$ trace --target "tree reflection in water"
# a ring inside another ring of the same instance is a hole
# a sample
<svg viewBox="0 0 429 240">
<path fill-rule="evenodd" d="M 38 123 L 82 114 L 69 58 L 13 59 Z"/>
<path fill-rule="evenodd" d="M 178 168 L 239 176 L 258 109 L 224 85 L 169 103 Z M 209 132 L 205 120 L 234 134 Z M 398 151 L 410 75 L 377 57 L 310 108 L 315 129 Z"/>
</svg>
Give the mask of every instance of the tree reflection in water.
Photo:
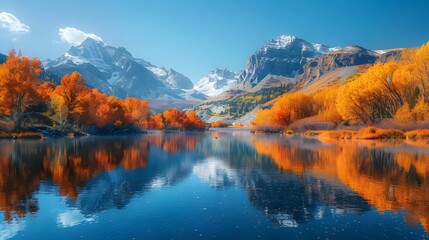
<svg viewBox="0 0 429 240">
<path fill-rule="evenodd" d="M 369 210 L 372 206 L 380 212 L 406 210 L 405 221 L 416 226 L 420 222 L 427 232 L 429 228 L 429 152 L 426 145 L 418 143 L 361 141 L 341 142 L 272 135 L 251 135 L 247 133 L 215 133 L 176 134 L 153 134 L 131 137 L 102 138 L 98 137 L 37 141 L 0 141 L 0 210 L 4 212 L 5 221 L 9 222 L 37 212 L 39 208 L 38 200 L 35 196 L 42 184 L 57 186 L 59 194 L 68 197 L 67 204 L 71 209 L 79 209 L 79 213 L 89 216 L 110 208 L 124 208 L 134 196 L 142 194 L 150 189 L 178 183 L 193 173 L 213 187 L 221 191 L 232 186 L 238 186 L 246 192 L 249 203 L 264 213 L 266 217 L 279 226 L 294 227 L 310 221 L 344 213 L 361 214 Z"/>
<path fill-rule="evenodd" d="M 396 142 L 389 141 L 385 142 L 379 141 L 330 141 L 323 143 L 315 140 L 299 138 L 272 139 L 255 136 L 252 140 L 258 152 L 271 158 L 279 168 L 285 171 L 290 171 L 297 175 L 308 173 L 321 178 L 330 178 L 335 177 L 351 190 L 359 195 L 380 212 L 388 210 L 396 211 L 401 210 L 407 210 L 405 221 L 416 226 L 419 220 L 427 233 L 429 229 L 429 150 L 425 148 L 414 147 L 402 141 Z"/>
</svg>

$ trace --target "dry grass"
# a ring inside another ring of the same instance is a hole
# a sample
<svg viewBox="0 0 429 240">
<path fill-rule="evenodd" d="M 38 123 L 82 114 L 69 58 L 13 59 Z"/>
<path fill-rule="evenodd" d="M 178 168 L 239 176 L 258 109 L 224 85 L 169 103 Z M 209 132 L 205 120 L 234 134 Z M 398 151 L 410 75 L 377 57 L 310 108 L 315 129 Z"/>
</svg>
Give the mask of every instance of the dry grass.
<svg viewBox="0 0 429 240">
<path fill-rule="evenodd" d="M 350 139 L 355 138 L 358 132 L 357 131 L 349 130 L 325 130 L 327 131 L 321 130 L 322 131 L 310 130 L 312 131 L 307 131 L 302 134 L 305 136 L 315 137 L 316 136 L 322 138 L 341 139 Z"/>
<path fill-rule="evenodd" d="M 293 130 L 289 129 L 287 130 L 282 134 L 291 135 L 295 134 L 295 132 Z"/>
<path fill-rule="evenodd" d="M 407 139 L 428 139 L 429 137 L 429 129 L 416 129 L 418 130 L 414 130 L 406 132 L 405 135 Z"/>
<path fill-rule="evenodd" d="M 12 133 L 0 132 L 0 138 L 4 138 L 19 139 L 41 139 L 43 138 L 43 134 L 41 133 L 25 132 L 21 133 Z"/>
<path fill-rule="evenodd" d="M 402 139 L 406 137 L 403 132 L 399 130 L 395 129 L 382 129 L 374 127 L 365 127 L 357 131 L 353 130 L 342 130 L 320 131 L 308 131 L 303 134 L 305 136 L 316 136 L 322 138 L 345 139 L 365 139 L 369 140 L 374 139 Z"/>
<path fill-rule="evenodd" d="M 405 138 L 404 132 L 400 130 L 394 129 L 384 129 L 373 127 L 365 127 L 361 129 L 358 132 L 356 139 L 401 139 Z"/>
<path fill-rule="evenodd" d="M 313 116 L 307 118 L 299 119 L 295 121 L 288 126 L 288 129 L 290 129 L 296 132 L 304 132 L 312 130 L 331 130 L 335 128 L 337 126 L 333 122 L 321 120 L 318 116 Z"/>
</svg>

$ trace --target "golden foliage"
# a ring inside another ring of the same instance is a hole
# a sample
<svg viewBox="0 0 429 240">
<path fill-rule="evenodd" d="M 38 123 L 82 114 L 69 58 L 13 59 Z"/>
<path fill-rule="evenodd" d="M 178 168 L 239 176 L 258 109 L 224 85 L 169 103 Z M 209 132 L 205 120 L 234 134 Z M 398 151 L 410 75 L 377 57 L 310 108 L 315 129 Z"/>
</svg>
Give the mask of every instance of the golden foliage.
<svg viewBox="0 0 429 240">
<path fill-rule="evenodd" d="M 429 188 L 428 184 L 429 168 L 429 156 L 423 152 L 417 153 L 400 148 L 396 151 L 378 149 L 377 145 L 373 147 L 373 140 L 368 146 L 361 141 L 353 142 L 345 141 L 337 142 L 333 141 L 329 145 L 308 147 L 293 141 L 266 141 L 254 136 L 252 140 L 258 153 L 269 156 L 280 169 L 293 172 L 300 175 L 305 173 L 320 176 L 328 176 L 329 182 L 337 179 L 353 191 L 360 195 L 380 212 L 407 209 L 407 214 L 405 220 L 409 223 L 415 224 L 420 221 L 426 232 L 429 231 L 429 210 L 426 206 L 429 202 Z"/>
<path fill-rule="evenodd" d="M 252 122 L 252 127 L 256 129 L 280 129 L 286 127 L 296 120 L 311 116 L 315 114 L 315 104 L 313 98 L 302 93 L 298 91 L 294 93 L 287 93 L 279 97 L 271 109 L 259 110 L 255 118 L 254 122 Z"/>
<path fill-rule="evenodd" d="M 228 123 L 221 121 L 215 121 L 217 122 L 213 122 L 209 125 L 213 128 L 224 128 L 228 126 Z"/>
</svg>

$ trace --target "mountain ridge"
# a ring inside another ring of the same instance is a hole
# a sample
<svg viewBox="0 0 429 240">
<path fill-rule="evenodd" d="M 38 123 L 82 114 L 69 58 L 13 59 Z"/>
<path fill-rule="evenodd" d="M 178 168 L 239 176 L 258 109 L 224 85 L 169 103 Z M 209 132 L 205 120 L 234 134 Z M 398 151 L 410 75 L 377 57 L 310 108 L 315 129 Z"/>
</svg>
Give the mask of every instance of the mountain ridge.
<svg viewBox="0 0 429 240">
<path fill-rule="evenodd" d="M 254 87 L 268 75 L 280 75 L 286 77 L 295 77 L 302 73 L 302 68 L 306 62 L 310 59 L 321 56 L 324 54 L 335 50 L 335 48 L 331 48 L 323 44 L 310 43 L 300 38 L 290 35 L 280 35 L 270 40 L 252 55 L 248 58 L 247 63 L 240 75 L 238 82 L 244 88 Z"/>
<path fill-rule="evenodd" d="M 135 57 L 123 47 L 113 47 L 106 44 L 104 42 L 95 40 L 91 38 L 87 38 L 79 46 L 73 46 L 65 53 L 57 59 L 45 61 L 46 69 L 59 75 L 63 75 L 78 70 L 86 80 L 88 85 L 99 88 L 102 92 L 122 98 L 127 97 L 135 97 L 143 99 L 151 99 L 171 101 L 200 100 L 206 99 L 196 93 L 192 99 L 186 99 L 189 95 L 186 90 L 193 89 L 193 84 L 191 80 L 182 74 L 172 69 L 168 70 L 162 67 L 158 67 L 142 59 Z"/>
<path fill-rule="evenodd" d="M 204 76 L 195 84 L 194 89 L 201 92 L 209 97 L 213 97 L 218 96 L 222 93 L 230 89 L 234 85 L 236 84 L 239 76 L 238 73 L 229 70 L 225 68 L 221 69 L 217 68 L 217 69 L 211 71 L 206 75 Z"/>
</svg>

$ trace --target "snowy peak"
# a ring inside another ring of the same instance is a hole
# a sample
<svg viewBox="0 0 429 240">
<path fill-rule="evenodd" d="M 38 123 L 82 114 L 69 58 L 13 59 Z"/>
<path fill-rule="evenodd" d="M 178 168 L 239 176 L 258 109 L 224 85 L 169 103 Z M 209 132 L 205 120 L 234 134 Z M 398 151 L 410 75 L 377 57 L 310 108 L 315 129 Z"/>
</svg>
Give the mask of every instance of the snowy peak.
<svg viewBox="0 0 429 240">
<path fill-rule="evenodd" d="M 302 39 L 295 36 L 289 35 L 281 35 L 270 40 L 262 47 L 260 51 L 265 52 L 269 51 L 270 49 L 279 50 L 284 50 L 288 49 L 293 50 L 301 50 L 301 52 L 312 52 L 316 53 L 323 54 L 330 52 L 338 48 L 331 48 L 327 45 L 316 43 L 310 43 Z"/>
<path fill-rule="evenodd" d="M 334 52 L 333 50 L 332 54 L 353 54 L 360 53 L 378 57 L 378 56 L 382 54 L 382 52 L 380 52 L 369 50 L 360 46 L 355 45 L 351 45 L 343 48 L 337 48 Z"/>
<path fill-rule="evenodd" d="M 272 48 L 281 49 L 279 48 L 284 48 L 289 45 L 297 39 L 295 36 L 289 35 L 282 35 L 272 39 L 265 44 L 263 48 L 265 49 Z"/>
<path fill-rule="evenodd" d="M 167 72 L 167 76 L 168 76 L 165 80 L 165 82 L 172 86 L 175 89 L 192 89 L 194 86 L 192 82 L 189 78 L 178 72 L 172 69 L 171 69 Z"/>
<path fill-rule="evenodd" d="M 215 69 L 200 79 L 195 85 L 194 89 L 208 96 L 212 97 L 217 96 L 224 92 L 228 90 L 237 83 L 238 78 L 238 74 L 227 69 Z"/>
<path fill-rule="evenodd" d="M 245 68 L 242 72 L 239 78 L 239 82 L 243 84 L 244 87 L 254 87 L 268 75 L 275 75 L 287 77 L 295 77 L 302 73 L 303 67 L 307 61 L 313 58 L 319 57 L 336 49 L 337 48 L 331 48 L 323 44 L 315 43 L 311 43 L 297 37 L 289 35 L 281 35 L 270 40 L 261 47 L 256 53 L 249 57 Z"/>
<path fill-rule="evenodd" d="M 223 69 L 216 69 L 210 72 L 209 75 L 210 76 L 211 76 L 213 80 L 229 79 L 233 79 L 237 78 L 237 73 L 236 73 L 225 68 Z"/>
<path fill-rule="evenodd" d="M 75 71 L 79 71 L 86 80 L 87 84 L 91 87 L 95 87 L 110 95 L 114 95 L 118 97 L 135 97 L 145 99 L 185 100 L 188 95 L 192 94 L 192 99 L 200 95 L 197 93 L 184 94 L 184 90 L 193 89 L 193 83 L 184 75 L 172 69 L 168 70 L 162 67 L 157 67 L 142 59 L 135 58 L 125 48 L 108 46 L 103 42 L 88 38 L 77 46 L 72 46 L 70 50 L 57 59 L 51 61 L 47 60 L 45 67 L 60 76 Z"/>
<path fill-rule="evenodd" d="M 96 39 L 88 38 L 80 45 L 76 46 L 72 46 L 69 51 L 64 54 L 59 58 L 55 60 L 51 61 L 46 64 L 46 68 L 56 67 L 67 63 L 72 63 L 78 65 L 88 63 L 93 65 L 98 68 L 102 72 L 108 72 L 109 67 L 112 63 L 112 59 L 117 49 L 107 46 L 104 42 L 95 40 Z"/>
</svg>

